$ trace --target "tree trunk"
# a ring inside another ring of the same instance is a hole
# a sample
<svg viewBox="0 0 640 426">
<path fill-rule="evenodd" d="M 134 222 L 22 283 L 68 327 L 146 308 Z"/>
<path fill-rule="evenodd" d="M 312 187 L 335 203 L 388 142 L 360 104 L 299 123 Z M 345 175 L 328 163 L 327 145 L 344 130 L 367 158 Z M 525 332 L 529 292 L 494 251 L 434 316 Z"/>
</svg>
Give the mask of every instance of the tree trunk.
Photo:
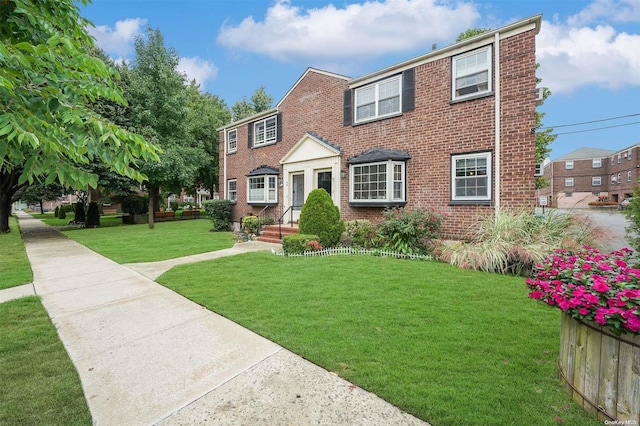
<svg viewBox="0 0 640 426">
<path fill-rule="evenodd" d="M 43 201 L 41 198 L 39 201 L 40 208 L 40 212 L 41 214 L 44 213 L 43 202 Z"/>
<path fill-rule="evenodd" d="M 11 214 L 11 204 L 13 195 L 15 194 L 20 187 L 17 183 L 19 174 L 17 170 L 13 170 L 12 172 L 6 172 L 4 171 L 0 172 L 0 233 L 10 232 L 8 221 Z"/>
</svg>

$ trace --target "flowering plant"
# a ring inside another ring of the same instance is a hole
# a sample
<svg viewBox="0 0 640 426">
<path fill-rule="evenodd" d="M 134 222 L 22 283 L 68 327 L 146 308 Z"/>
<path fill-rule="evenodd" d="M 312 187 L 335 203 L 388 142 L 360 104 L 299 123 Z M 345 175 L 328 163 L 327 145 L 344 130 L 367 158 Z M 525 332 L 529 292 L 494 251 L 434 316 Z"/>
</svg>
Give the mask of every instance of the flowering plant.
<svg viewBox="0 0 640 426">
<path fill-rule="evenodd" d="M 559 250 L 534 267 L 535 278 L 526 279 L 526 284 L 531 290 L 529 297 L 559 308 L 573 317 L 595 322 L 602 326 L 607 326 L 616 335 L 630 332 L 640 334 L 640 270 L 629 267 L 628 262 L 633 251 L 627 248 L 607 254 L 601 253 L 586 245 L 583 250 L 574 255 L 564 250 Z"/>
<path fill-rule="evenodd" d="M 307 242 L 305 246 L 305 251 L 309 251 L 313 252 L 322 250 L 323 248 L 317 240 L 311 240 Z"/>
</svg>

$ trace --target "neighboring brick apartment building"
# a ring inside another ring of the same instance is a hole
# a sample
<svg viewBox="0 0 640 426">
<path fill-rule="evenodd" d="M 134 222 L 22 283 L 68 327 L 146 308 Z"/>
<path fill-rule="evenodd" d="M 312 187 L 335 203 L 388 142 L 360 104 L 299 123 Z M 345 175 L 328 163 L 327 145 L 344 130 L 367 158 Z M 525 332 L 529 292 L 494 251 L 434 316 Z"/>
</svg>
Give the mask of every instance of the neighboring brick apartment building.
<svg viewBox="0 0 640 426">
<path fill-rule="evenodd" d="M 307 69 L 275 108 L 220 128 L 220 195 L 235 202 L 232 219 L 236 222 L 249 213 L 296 219 L 308 193 L 315 188 L 326 188 L 345 220 L 360 219 L 380 220 L 383 208 L 395 206 L 438 210 L 449 215 L 443 227 L 444 236 L 460 237 L 481 217 L 500 207 L 533 207 L 535 192 L 535 117 L 536 95 L 535 36 L 539 32 L 542 15 L 536 15 L 358 78 L 351 78 L 311 68 Z"/>
<path fill-rule="evenodd" d="M 538 195 L 546 197 L 548 206 L 563 208 L 583 208 L 588 207 L 588 202 L 597 201 L 601 195 L 612 201 L 619 202 L 627 198 L 631 197 L 640 177 L 640 145 L 634 145 L 619 151 L 584 147 L 556 159 L 545 165 L 543 169 L 543 175 L 550 185 L 538 191 Z"/>
</svg>

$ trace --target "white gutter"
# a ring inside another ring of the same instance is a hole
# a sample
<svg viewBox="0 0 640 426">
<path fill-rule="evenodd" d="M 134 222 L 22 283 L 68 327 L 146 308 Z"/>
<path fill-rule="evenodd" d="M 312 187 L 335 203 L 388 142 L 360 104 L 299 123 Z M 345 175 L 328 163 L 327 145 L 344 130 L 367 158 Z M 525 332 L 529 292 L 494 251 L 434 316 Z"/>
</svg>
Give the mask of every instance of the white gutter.
<svg viewBox="0 0 640 426">
<path fill-rule="evenodd" d="M 501 145 L 501 133 L 500 129 L 501 125 L 501 117 L 500 113 L 501 109 L 500 86 L 500 33 L 496 32 L 494 37 L 495 53 L 494 57 L 495 83 L 494 97 L 495 101 L 495 176 L 495 200 L 494 207 L 497 212 L 500 208 L 500 195 L 501 187 L 500 183 Z"/>
<path fill-rule="evenodd" d="M 221 199 L 226 199 L 227 193 L 226 194 L 227 174 L 227 143 L 226 139 L 227 135 L 227 129 L 225 126 L 222 131 L 224 139 L 223 148 L 223 169 L 224 169 L 222 182 L 219 183 L 219 188 L 223 188 L 219 195 Z"/>
</svg>

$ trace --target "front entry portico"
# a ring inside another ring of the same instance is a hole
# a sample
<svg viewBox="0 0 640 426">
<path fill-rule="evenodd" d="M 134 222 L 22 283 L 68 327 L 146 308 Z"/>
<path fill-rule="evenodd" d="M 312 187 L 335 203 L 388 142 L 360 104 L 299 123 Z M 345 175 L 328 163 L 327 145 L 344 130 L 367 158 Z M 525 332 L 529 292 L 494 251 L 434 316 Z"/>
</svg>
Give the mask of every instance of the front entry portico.
<svg viewBox="0 0 640 426">
<path fill-rule="evenodd" d="M 286 215 L 285 220 L 287 221 L 291 218 L 296 222 L 299 217 L 300 211 L 309 193 L 315 188 L 323 188 L 330 194 L 335 205 L 340 209 L 340 183 L 341 151 L 329 142 L 311 133 L 306 133 L 300 140 L 283 158 L 280 162 L 283 166 L 283 209 L 286 210 L 292 207 L 293 215 Z"/>
</svg>

